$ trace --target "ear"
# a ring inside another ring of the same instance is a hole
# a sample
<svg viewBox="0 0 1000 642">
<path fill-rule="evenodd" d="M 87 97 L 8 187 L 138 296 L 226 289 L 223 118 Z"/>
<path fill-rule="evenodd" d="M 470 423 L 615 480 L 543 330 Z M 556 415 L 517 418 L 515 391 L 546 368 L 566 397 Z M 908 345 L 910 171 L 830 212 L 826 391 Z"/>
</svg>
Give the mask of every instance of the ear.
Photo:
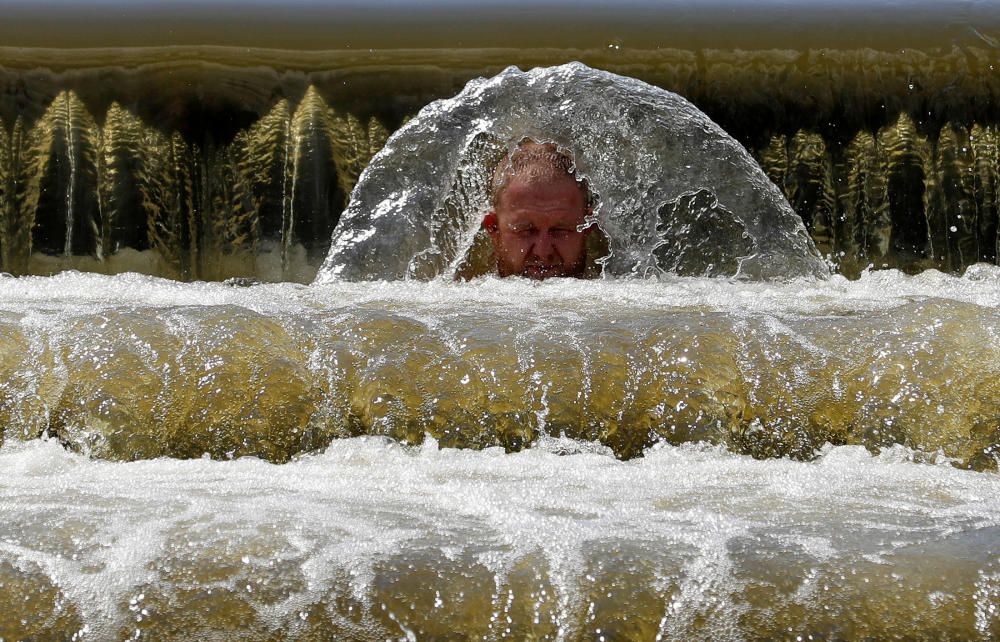
<svg viewBox="0 0 1000 642">
<path fill-rule="evenodd" d="M 498 229 L 498 220 L 495 212 L 489 211 L 485 216 L 482 222 L 482 228 L 491 234 L 491 235 L 497 233 Z"/>
</svg>

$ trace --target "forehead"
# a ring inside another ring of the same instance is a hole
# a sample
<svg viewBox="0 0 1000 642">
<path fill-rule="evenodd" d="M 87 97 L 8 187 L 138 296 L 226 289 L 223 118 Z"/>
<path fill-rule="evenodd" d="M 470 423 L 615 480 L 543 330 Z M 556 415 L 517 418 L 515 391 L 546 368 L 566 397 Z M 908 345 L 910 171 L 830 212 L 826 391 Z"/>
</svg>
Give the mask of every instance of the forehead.
<svg viewBox="0 0 1000 642">
<path fill-rule="evenodd" d="M 576 219 L 582 220 L 586 213 L 586 199 L 583 186 L 569 175 L 540 180 L 516 176 L 512 179 L 500 194 L 496 210 L 498 215 L 525 217 L 552 217 Z"/>
</svg>

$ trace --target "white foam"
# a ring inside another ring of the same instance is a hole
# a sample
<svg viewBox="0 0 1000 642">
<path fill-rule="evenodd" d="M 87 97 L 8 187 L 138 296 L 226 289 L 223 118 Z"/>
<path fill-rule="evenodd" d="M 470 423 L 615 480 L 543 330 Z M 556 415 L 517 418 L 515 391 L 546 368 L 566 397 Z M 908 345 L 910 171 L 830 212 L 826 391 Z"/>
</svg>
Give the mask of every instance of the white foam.
<svg viewBox="0 0 1000 642">
<path fill-rule="evenodd" d="M 250 457 L 231 462 L 160 460 L 131 463 L 99 462 L 68 452 L 53 441 L 6 442 L 0 452 L 0 559 L 38 565 L 79 609 L 96 639 L 114 637 L 125 619 L 122 609 L 143 587 L 165 582 L 156 569 L 176 560 L 178 538 L 189 542 L 196 560 L 234 558 L 259 571 L 269 562 L 248 553 L 240 543 L 252 533 L 305 578 L 304 589 L 268 608 L 275 619 L 322 598 L 338 574 L 348 573 L 357 599 L 368 596 L 380 562 L 407 550 L 433 549 L 454 560 L 470 554 L 502 579 L 515 559 L 541 554 L 559 593 L 559 611 L 566 627 L 588 556 L 599 542 L 621 542 L 651 556 L 675 554 L 683 566 L 681 588 L 669 610 L 671 626 L 693 621 L 708 608 L 704 599 L 723 600 L 746 582 L 730 545 L 747 538 L 802 552 L 815 565 L 849 566 L 870 559 L 886 565 L 897 550 L 927 542 L 971 538 L 977 555 L 996 554 L 989 532 L 1000 525 L 1000 476 L 917 462 L 947 459 L 892 447 L 876 457 L 859 447 L 828 448 L 816 462 L 758 461 L 709 446 L 655 447 L 639 460 L 616 461 L 602 445 L 548 437 L 524 452 L 442 450 L 432 441 L 413 449 L 377 437 L 335 441 L 325 452 L 277 466 Z M 1000 306 L 994 272 L 984 269 L 960 278 L 930 271 L 913 277 L 891 271 L 867 273 L 860 279 L 753 284 L 706 279 L 619 282 L 555 280 L 537 283 L 518 280 L 346 283 L 307 287 L 283 284 L 242 287 L 203 283 L 183 284 L 145 276 L 66 273 L 54 277 L 0 278 L 0 310 L 31 317 L 24 325 L 63 332 L 59 320 L 116 308 L 159 317 L 165 308 L 236 306 L 287 321 L 322 313 L 368 309 L 417 318 L 451 342 L 466 315 L 507 320 L 535 341 L 535 329 L 598 319 L 602 324 L 684 310 L 686 317 L 719 310 L 737 321 L 749 315 L 775 319 L 768 332 L 787 333 L 786 317 L 878 317 L 939 304 L 942 316 L 959 307 L 990 317 Z M 992 599 L 992 585 L 982 579 L 984 599 Z"/>
<path fill-rule="evenodd" d="M 1000 476 L 873 456 L 856 447 L 830 448 L 817 462 L 758 461 L 709 446 L 656 447 L 640 460 L 621 462 L 597 445 L 550 440 L 522 453 L 441 449 L 432 441 L 412 449 L 377 437 L 335 441 L 325 452 L 279 466 L 248 458 L 232 462 L 161 460 L 127 463 L 96 462 L 67 452 L 51 441 L 9 442 L 0 452 L 0 559 L 28 559 L 43 567 L 81 611 L 98 639 L 111 634 L 124 620 L 120 608 L 157 577 L 150 562 L 177 554 L 169 543 L 181 532 L 191 548 L 224 565 L 231 556 L 259 570 L 269 561 L 245 556 L 238 543 L 249 533 L 266 541 L 309 579 L 302 593 L 273 608 L 293 609 L 321 597 L 339 570 L 354 575 L 358 596 L 366 595 L 377 563 L 406 550 L 436 549 L 458 555 L 471 549 L 499 573 L 521 556 L 542 553 L 569 609 L 589 546 L 606 541 L 630 545 L 653 556 L 675 550 L 691 583 L 673 605 L 673 625 L 697 614 L 703 591 L 726 596 L 744 583 L 729 546 L 740 538 L 774 539 L 815 559 L 814 564 L 848 564 L 866 557 L 885 557 L 905 546 L 1000 526 Z M 67 540 L 48 537 L 50 531 L 71 533 Z"/>
<path fill-rule="evenodd" d="M 67 271 L 52 277 L 0 277 L 0 309 L 18 311 L 37 309 L 88 309 L 124 306 L 236 305 L 262 312 L 300 312 L 377 304 L 427 307 L 435 311 L 464 310 L 471 304 L 502 306 L 508 309 L 563 312 L 652 311 L 668 308 L 703 308 L 743 314 L 807 315 L 856 314 L 892 309 L 916 301 L 935 299 L 1000 309 L 1000 289 L 992 270 L 970 270 L 966 276 L 952 276 L 931 269 L 913 277 L 894 270 L 866 272 L 855 282 L 836 275 L 828 280 L 799 279 L 788 282 L 756 283 L 689 277 L 660 280 L 592 281 L 553 278 L 544 282 L 487 278 L 467 283 L 406 281 L 346 283 L 307 286 L 285 283 L 239 287 L 218 283 L 184 283 L 132 273 L 112 276 Z"/>
</svg>

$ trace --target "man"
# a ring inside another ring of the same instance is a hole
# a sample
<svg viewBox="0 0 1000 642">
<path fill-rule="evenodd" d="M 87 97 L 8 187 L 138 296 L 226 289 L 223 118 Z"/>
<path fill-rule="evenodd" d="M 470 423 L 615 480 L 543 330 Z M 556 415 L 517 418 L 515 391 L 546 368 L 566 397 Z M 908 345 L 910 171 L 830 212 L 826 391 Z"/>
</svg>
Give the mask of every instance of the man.
<svg viewBox="0 0 1000 642">
<path fill-rule="evenodd" d="M 587 267 L 587 238 L 594 226 L 584 227 L 586 217 L 590 214 L 589 191 L 586 181 L 577 180 L 573 173 L 573 160 L 554 145 L 528 142 L 522 144 L 502 161 L 494 173 L 491 185 L 491 209 L 482 222 L 492 242 L 497 272 L 501 277 L 516 275 L 534 279 L 554 277 L 584 277 Z"/>
</svg>

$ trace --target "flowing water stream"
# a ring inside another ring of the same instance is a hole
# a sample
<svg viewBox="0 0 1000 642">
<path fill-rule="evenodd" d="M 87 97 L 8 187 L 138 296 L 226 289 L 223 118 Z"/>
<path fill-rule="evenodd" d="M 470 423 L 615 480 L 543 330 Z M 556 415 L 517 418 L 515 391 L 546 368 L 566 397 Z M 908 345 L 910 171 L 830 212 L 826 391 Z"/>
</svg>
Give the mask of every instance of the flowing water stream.
<svg viewBox="0 0 1000 642">
<path fill-rule="evenodd" d="M 412 450 L 377 438 L 336 441 L 327 451 L 279 466 L 248 458 L 230 462 L 166 459 L 125 464 L 91 460 L 44 441 L 8 444 L 0 453 L 5 475 L 0 491 L 0 593 L 0 633 L 7 639 L 144 639 L 344 640 L 427 639 L 557 640 L 920 639 L 989 640 L 1000 636 L 1000 485 L 996 476 L 922 462 L 898 446 L 874 457 L 859 447 L 833 446 L 813 462 L 760 461 L 708 447 L 664 447 L 651 450 L 644 458 L 623 463 L 591 443 L 552 439 L 520 453 L 442 449 L 431 440 Z"/>
<path fill-rule="evenodd" d="M 404 13 L 388 0 L 369 5 L 233 3 L 102 5 L 13 0 L 0 9 L 0 613 L 0 640 L 1000 640 L 1000 209 L 999 14 L 986 2 L 831 4 L 740 6 L 634 2 L 611 9 L 593 2 L 465 7 L 434 0 Z M 524 135 L 561 144 L 587 179 L 603 240 L 590 252 L 592 280 L 528 281 L 490 277 L 489 245 L 478 231 L 491 166 Z"/>
<path fill-rule="evenodd" d="M 818 249 L 841 273 L 856 278 L 867 265 L 917 272 L 928 267 L 958 273 L 975 262 L 997 263 L 998 226 L 1000 62 L 984 25 L 971 25 L 964 36 L 938 37 L 884 34 L 858 43 L 833 37 L 820 26 L 811 31 L 792 21 L 768 46 L 737 47 L 740 24 L 714 28 L 699 47 L 685 48 L 683 38 L 665 37 L 652 47 L 575 45 L 559 48 L 542 39 L 528 47 L 460 48 L 432 39 L 417 49 L 299 49 L 290 41 L 280 48 L 193 45 L 110 47 L 91 30 L 87 49 L 0 46 L 0 269 L 15 274 L 47 274 L 69 268 L 108 273 L 134 271 L 188 280 L 247 276 L 272 281 L 311 282 L 327 254 L 332 232 L 361 172 L 391 134 L 432 100 L 454 96 L 471 78 L 492 76 L 512 64 L 526 69 L 575 61 L 643 80 L 684 96 L 744 145 L 799 213 Z M 9 22 L 7 42 L 18 43 L 38 20 L 17 31 Z M 964 21 L 963 14 L 937 28 Z"/>
<path fill-rule="evenodd" d="M 994 639 L 1000 632 L 1000 510 L 996 470 L 1000 420 L 1000 271 L 984 265 L 960 278 L 931 271 L 912 277 L 888 270 L 849 280 L 749 283 L 689 277 L 661 281 L 532 283 L 501 280 L 260 285 L 184 284 L 147 277 L 84 275 L 0 279 L 0 424 L 5 427 L 0 467 L 0 638 L 57 637 L 91 639 L 578 639 Z"/>
</svg>

